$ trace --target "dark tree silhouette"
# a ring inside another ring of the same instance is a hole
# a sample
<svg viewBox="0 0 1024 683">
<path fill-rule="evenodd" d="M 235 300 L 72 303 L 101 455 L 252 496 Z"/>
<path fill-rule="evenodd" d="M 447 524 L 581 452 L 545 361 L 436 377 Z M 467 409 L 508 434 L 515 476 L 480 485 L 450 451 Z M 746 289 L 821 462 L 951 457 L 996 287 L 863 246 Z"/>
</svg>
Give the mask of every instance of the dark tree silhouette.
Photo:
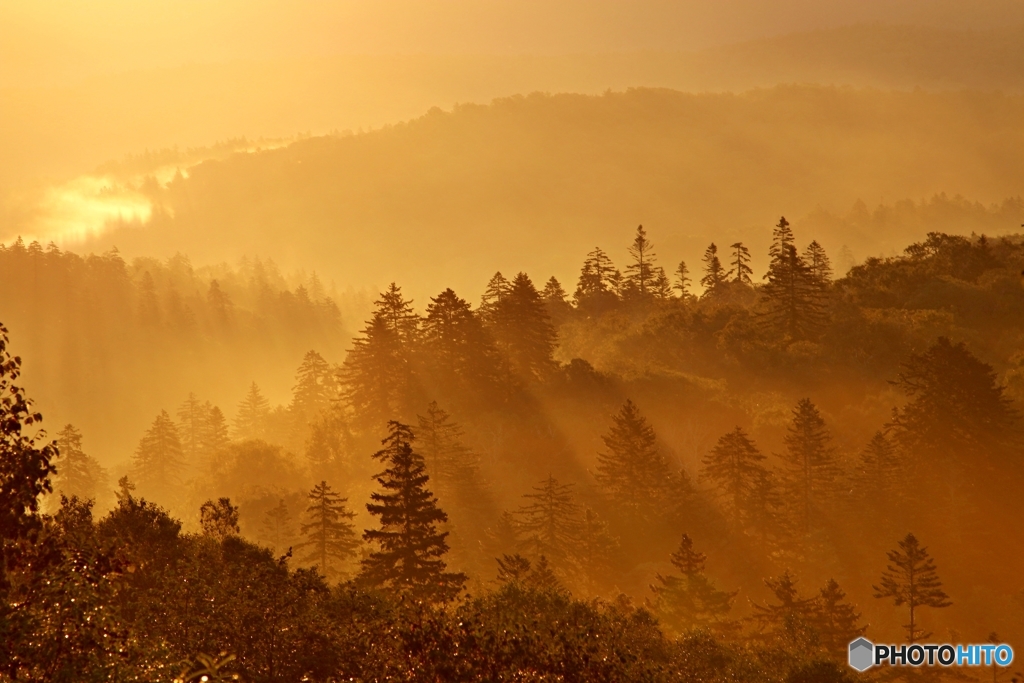
<svg viewBox="0 0 1024 683">
<path fill-rule="evenodd" d="M 669 625 L 678 632 L 691 628 L 707 627 L 721 622 L 730 610 L 737 592 L 719 591 L 705 573 L 706 555 L 695 550 L 689 535 L 684 533 L 677 550 L 670 556 L 670 561 L 682 576 L 656 574 L 658 584 L 650 586 L 655 595 L 654 607 L 659 616 Z"/>
<path fill-rule="evenodd" d="M 300 533 L 305 539 L 295 547 L 308 550 L 300 559 L 306 562 L 315 562 L 326 577 L 339 574 L 340 570 L 331 564 L 332 559 L 342 564 L 353 556 L 359 545 L 351 519 L 356 515 L 345 507 L 348 498 L 343 498 L 334 492 L 326 481 L 321 481 L 308 493 L 309 505 L 306 510 L 305 520 L 300 527 Z"/>
<path fill-rule="evenodd" d="M 653 293 L 654 286 L 657 276 L 655 269 L 655 254 L 653 250 L 653 245 L 647 237 L 645 230 L 641 224 L 637 229 L 634 239 L 629 248 L 629 253 L 634 261 L 626 268 L 626 281 L 629 288 L 643 296 L 647 296 Z"/>
<path fill-rule="evenodd" d="M 845 656 L 849 643 L 865 633 L 866 627 L 858 625 L 861 615 L 857 613 L 854 606 L 845 601 L 846 595 L 835 580 L 830 578 L 819 592 L 817 603 L 817 612 L 814 625 L 822 645 L 837 659 L 841 659 Z"/>
<path fill-rule="evenodd" d="M 782 217 L 774 232 L 772 246 L 770 250 L 770 265 L 765 277 L 767 281 L 761 289 L 763 308 L 763 320 L 770 331 L 792 340 L 805 339 L 817 332 L 824 320 L 824 309 L 821 297 L 821 288 L 812 276 L 811 269 L 799 255 L 796 249 L 792 232 L 786 219 Z"/>
<path fill-rule="evenodd" d="M 82 446 L 82 433 L 72 425 L 68 423 L 57 435 L 56 443 L 59 451 L 58 471 L 53 480 L 53 490 L 67 497 L 77 496 L 83 500 L 95 500 L 99 492 L 99 487 L 106 474 L 96 460 L 84 452 Z"/>
<path fill-rule="evenodd" d="M 666 501 L 675 479 L 664 456 L 660 452 L 654 431 L 632 400 L 627 400 L 613 420 L 610 432 L 602 437 L 607 450 L 598 454 L 598 463 L 595 477 L 610 498 L 620 507 L 646 518 L 658 513 L 662 504 Z"/>
<path fill-rule="evenodd" d="M 676 281 L 673 287 L 679 294 L 680 298 L 685 299 L 690 296 L 689 287 L 691 283 L 691 279 L 689 276 L 689 270 L 684 260 L 680 262 L 675 272 Z"/>
<path fill-rule="evenodd" d="M 556 366 L 553 357 L 557 337 L 542 299 L 528 276 L 521 272 L 514 279 L 508 294 L 497 303 L 492 318 L 492 329 L 499 349 L 508 361 L 512 371 L 522 378 L 539 379 L 549 374 Z"/>
<path fill-rule="evenodd" d="M 806 638 L 816 619 L 817 605 L 815 598 L 804 598 L 800 596 L 796 586 L 798 581 L 787 571 L 777 578 L 767 578 L 763 581 L 779 602 L 762 604 L 752 603 L 754 611 L 753 618 L 760 631 L 790 638 Z"/>
<path fill-rule="evenodd" d="M 739 426 L 720 438 L 714 448 L 702 460 L 701 478 L 714 484 L 720 495 L 726 499 L 728 509 L 735 521 L 741 524 L 747 524 L 757 513 L 757 497 L 768 473 L 762 463 L 765 457 Z"/>
<path fill-rule="evenodd" d="M 748 285 L 752 285 L 752 277 L 753 271 L 749 264 L 751 259 L 749 249 L 741 242 L 737 242 L 729 246 L 733 251 L 733 259 L 731 263 L 732 268 L 730 272 L 735 275 L 735 282 Z"/>
<path fill-rule="evenodd" d="M 944 608 L 952 604 L 948 596 L 942 589 L 942 584 L 937 573 L 937 568 L 926 547 L 922 547 L 913 533 L 908 533 L 904 539 L 898 542 L 898 548 L 887 553 L 889 564 L 883 574 L 879 585 L 873 586 L 876 598 L 893 600 L 894 605 L 898 607 L 906 605 L 909 611 L 909 622 L 903 626 L 907 631 L 907 639 L 910 644 L 929 637 L 931 633 L 921 631 L 917 619 L 917 612 L 921 607 Z"/>
<path fill-rule="evenodd" d="M 797 529 L 804 533 L 810 532 L 817 521 L 825 514 L 836 488 L 840 472 L 831 443 L 831 437 L 817 407 L 807 398 L 800 400 L 793 412 L 793 419 L 784 438 L 786 449 L 781 457 L 785 465 L 783 481 L 786 492 L 786 505 Z"/>
<path fill-rule="evenodd" d="M 615 303 L 618 299 L 618 291 L 617 272 L 612 262 L 605 252 L 599 248 L 588 253 L 581 270 L 573 300 L 578 307 L 599 310 Z"/>
<path fill-rule="evenodd" d="M 220 541 L 230 536 L 239 534 L 240 530 L 238 525 L 239 511 L 237 507 L 233 505 L 228 497 L 221 497 L 216 502 L 209 500 L 200 507 L 200 522 L 204 534 Z"/>
<path fill-rule="evenodd" d="M 727 280 L 729 273 L 726 272 L 717 254 L 717 247 L 713 242 L 706 250 L 703 257 L 704 268 L 703 268 L 704 274 L 700 282 L 705 289 L 704 296 L 710 296 L 717 292 Z"/>
<path fill-rule="evenodd" d="M 181 484 L 183 471 L 185 466 L 180 439 L 177 428 L 166 411 L 161 411 L 140 442 L 132 458 L 133 476 L 144 490 L 166 491 L 168 487 L 172 487 Z"/>
<path fill-rule="evenodd" d="M 358 578 L 363 583 L 375 586 L 383 586 L 427 600 L 446 601 L 458 594 L 467 578 L 464 574 L 445 571 L 446 564 L 443 558 L 448 551 L 447 532 L 439 532 L 437 526 L 447 521 L 447 516 L 437 505 L 437 500 L 426 487 L 428 480 L 423 460 L 412 448 L 413 434 L 409 426 L 391 420 L 388 424 L 389 434 L 382 442 L 383 449 L 374 454 L 374 458 L 385 464 L 385 470 L 375 477 L 382 490 L 372 493 L 367 509 L 371 514 L 380 518 L 380 529 L 365 530 L 363 538 L 379 548 L 362 561 L 362 569 Z"/>
</svg>

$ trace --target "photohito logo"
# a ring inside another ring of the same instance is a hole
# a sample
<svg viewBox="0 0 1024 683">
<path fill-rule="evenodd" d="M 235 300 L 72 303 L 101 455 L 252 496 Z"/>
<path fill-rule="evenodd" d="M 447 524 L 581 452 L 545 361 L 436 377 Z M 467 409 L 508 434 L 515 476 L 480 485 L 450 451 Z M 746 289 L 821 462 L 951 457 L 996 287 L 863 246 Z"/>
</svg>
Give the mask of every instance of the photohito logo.
<svg viewBox="0 0 1024 683">
<path fill-rule="evenodd" d="M 980 666 L 1009 666 L 1013 660 L 1013 649 L 1007 644 L 960 645 L 942 644 L 876 645 L 862 637 L 849 643 L 849 665 L 861 673 L 873 666 L 885 664 L 892 666 Z"/>
</svg>

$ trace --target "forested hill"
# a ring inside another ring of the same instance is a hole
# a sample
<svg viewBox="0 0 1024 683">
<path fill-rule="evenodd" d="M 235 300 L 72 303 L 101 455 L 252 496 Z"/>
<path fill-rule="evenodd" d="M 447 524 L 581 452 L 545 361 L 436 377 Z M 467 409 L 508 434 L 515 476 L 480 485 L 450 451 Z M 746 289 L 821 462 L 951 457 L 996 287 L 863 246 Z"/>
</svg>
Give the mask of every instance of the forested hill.
<svg viewBox="0 0 1024 683">
<path fill-rule="evenodd" d="M 1024 96 L 978 92 L 903 92 L 812 86 L 782 86 L 739 94 L 690 94 L 668 90 L 636 89 L 597 96 L 536 94 L 498 100 L 489 105 L 461 105 L 448 112 L 435 109 L 415 120 L 361 134 L 310 138 L 285 147 L 198 164 L 164 185 L 152 180 L 142 186 L 156 207 L 149 222 L 115 227 L 80 248 L 102 252 L 114 245 L 127 254 L 171 256 L 179 250 L 211 261 L 231 260 L 245 254 L 274 258 L 283 268 L 314 268 L 344 284 L 405 282 L 416 299 L 447 286 L 476 295 L 491 270 L 523 269 L 571 277 L 582 255 L 596 244 L 617 244 L 622 226 L 641 222 L 658 235 L 662 255 L 694 260 L 710 240 L 748 242 L 763 269 L 773 216 L 783 210 L 799 230 L 809 214 L 840 217 L 815 223 L 816 238 L 835 255 L 845 244 L 857 258 L 898 251 L 926 230 L 1006 233 L 1024 222 L 1018 197 L 1024 180 Z M 881 233 L 842 219 L 861 199 L 869 210 L 901 201 L 927 202 L 943 192 L 948 197 L 905 233 L 891 221 Z"/>
</svg>

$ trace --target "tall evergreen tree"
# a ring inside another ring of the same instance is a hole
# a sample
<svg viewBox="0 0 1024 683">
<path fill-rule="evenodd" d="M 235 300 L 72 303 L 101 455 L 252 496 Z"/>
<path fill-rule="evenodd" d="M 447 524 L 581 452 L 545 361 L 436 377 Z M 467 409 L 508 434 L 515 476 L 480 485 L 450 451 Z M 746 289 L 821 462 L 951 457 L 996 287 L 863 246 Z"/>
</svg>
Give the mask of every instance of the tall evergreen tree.
<svg viewBox="0 0 1024 683">
<path fill-rule="evenodd" d="M 471 309 L 470 305 L 449 288 L 430 300 L 423 326 L 423 337 L 427 354 L 444 378 L 455 383 L 460 389 L 469 383 L 487 388 L 495 379 L 497 361 L 496 352 L 491 337 L 484 329 L 480 319 Z"/>
<path fill-rule="evenodd" d="M 547 308 L 550 317 L 552 321 L 556 326 L 565 320 L 572 308 L 568 301 L 567 294 L 561 284 L 553 275 L 546 283 L 544 288 L 541 293 L 541 297 Z"/>
<path fill-rule="evenodd" d="M 151 491 L 166 491 L 166 487 L 180 485 L 185 466 L 179 434 L 176 426 L 167 411 L 161 411 L 141 440 L 132 458 L 133 475 L 140 486 Z"/>
<path fill-rule="evenodd" d="M 683 533 L 678 549 L 670 557 L 670 561 L 682 576 L 656 574 L 658 584 L 650 586 L 655 595 L 654 608 L 663 621 L 678 632 L 692 628 L 705 628 L 721 622 L 730 610 L 737 592 L 719 591 L 705 573 L 706 555 L 695 550 L 688 534 Z"/>
<path fill-rule="evenodd" d="M 609 574 L 614 554 L 619 544 L 617 539 L 611 535 L 608 529 L 608 525 L 592 508 L 586 507 L 583 512 L 580 522 L 579 531 L 579 540 L 576 553 L 578 562 L 583 573 L 587 592 L 593 594 L 598 581 Z"/>
<path fill-rule="evenodd" d="M 426 466 L 426 470 L 434 482 L 440 500 L 450 505 L 455 503 L 461 506 L 472 506 L 481 494 L 479 478 L 479 457 L 463 444 L 464 434 L 460 426 L 450 419 L 450 415 L 433 400 L 428 406 L 425 416 L 418 416 L 417 441 Z"/>
<path fill-rule="evenodd" d="M 845 657 L 849 643 L 865 633 L 866 627 L 859 625 L 860 615 L 852 605 L 845 601 L 846 595 L 835 580 L 830 578 L 818 593 L 815 626 L 821 643 L 829 653 L 838 659 Z"/>
<path fill-rule="evenodd" d="M 482 297 L 479 312 L 484 321 L 489 323 L 493 323 L 493 319 L 498 307 L 505 298 L 511 293 L 512 285 L 500 272 L 496 272 L 489 281 Z"/>
<path fill-rule="evenodd" d="M 280 552 L 288 543 L 294 534 L 291 513 L 284 499 L 280 499 L 278 504 L 265 512 L 261 527 L 261 536 L 276 552 Z"/>
<path fill-rule="evenodd" d="M 71 424 L 67 424 L 57 435 L 56 443 L 59 453 L 57 473 L 53 480 L 53 491 L 67 497 L 77 496 L 83 500 L 96 500 L 105 473 L 97 461 L 82 450 L 82 433 Z"/>
<path fill-rule="evenodd" d="M 821 288 L 826 288 L 832 283 L 833 271 L 831 262 L 822 246 L 815 240 L 810 243 L 803 254 L 803 260 L 807 264 L 812 281 Z"/>
<path fill-rule="evenodd" d="M 556 367 L 553 357 L 557 337 L 543 302 L 529 277 L 524 273 L 519 273 L 513 281 L 510 291 L 497 305 L 493 317 L 492 328 L 500 350 L 504 353 L 512 369 L 518 376 L 531 379 L 543 378 Z"/>
<path fill-rule="evenodd" d="M 730 272 L 735 274 L 735 281 L 742 284 L 752 285 L 752 277 L 753 271 L 749 264 L 751 260 L 749 249 L 741 242 L 736 242 L 729 247 L 733 250 L 733 255 L 732 268 Z"/>
<path fill-rule="evenodd" d="M 906 605 L 909 611 L 909 622 L 903 626 L 907 631 L 907 639 L 910 644 L 929 637 L 931 633 L 925 632 L 920 628 L 917 618 L 920 607 L 944 608 L 951 605 L 949 597 L 942 589 L 942 583 L 938 576 L 936 564 L 929 554 L 926 547 L 922 547 L 913 533 L 908 533 L 904 539 L 898 542 L 898 548 L 886 553 L 890 563 L 882 575 L 880 585 L 874 587 L 875 597 L 881 599 L 890 598 L 897 607 Z"/>
<path fill-rule="evenodd" d="M 208 401 L 204 405 L 206 414 L 205 427 L 201 447 L 207 458 L 215 456 L 223 450 L 230 441 L 226 419 L 219 407 L 213 405 Z"/>
<path fill-rule="evenodd" d="M 234 421 L 234 431 L 236 439 L 259 439 L 267 437 L 267 421 L 271 411 L 269 402 L 262 394 L 255 381 L 251 383 L 248 393 L 239 405 Z"/>
<path fill-rule="evenodd" d="M 300 527 L 300 533 L 305 539 L 295 547 L 308 551 L 299 558 L 305 562 L 315 562 L 324 576 L 334 576 L 340 574 L 340 569 L 332 561 L 342 564 L 354 555 L 359 546 L 353 524 L 349 521 L 355 517 L 354 512 L 349 511 L 346 506 L 347 498 L 343 498 L 333 491 L 326 481 L 321 481 L 308 494 L 309 504 L 306 510 L 305 520 Z"/>
<path fill-rule="evenodd" d="M 178 426 L 181 438 L 183 455 L 186 462 L 190 468 L 196 468 L 202 457 L 202 441 L 207 428 L 207 420 L 208 416 L 205 407 L 194 393 L 190 392 L 185 400 L 179 407 L 177 412 Z"/>
<path fill-rule="evenodd" d="M 836 489 L 839 470 L 831 443 L 831 437 L 818 409 L 810 400 L 805 398 L 799 401 L 793 412 L 793 420 L 784 439 L 787 450 L 780 456 L 785 464 L 784 481 L 790 514 L 798 529 L 804 533 L 810 532 L 815 522 L 825 515 Z"/>
<path fill-rule="evenodd" d="M 647 296 L 653 293 L 654 284 L 656 279 L 654 246 L 647 237 L 645 230 L 641 224 L 637 229 L 634 239 L 628 250 L 634 261 L 626 268 L 626 279 L 630 289 L 637 292 L 642 296 Z"/>
<path fill-rule="evenodd" d="M 765 278 L 768 282 L 762 287 L 763 319 L 769 330 L 790 339 L 804 339 L 815 333 L 823 323 L 825 313 L 819 284 L 813 278 L 809 267 L 797 252 L 788 222 L 783 216 L 775 229 L 773 243 L 770 250 L 770 266 Z"/>
<path fill-rule="evenodd" d="M 438 507 L 436 497 L 425 487 L 429 479 L 422 458 L 412 449 L 413 433 L 408 426 L 391 420 L 388 424 L 389 434 L 382 442 L 383 449 L 374 454 L 374 458 L 384 463 L 386 469 L 375 477 L 382 490 L 372 493 L 367 509 L 371 514 L 380 518 L 380 529 L 365 530 L 363 538 L 379 547 L 363 560 L 359 580 L 370 585 L 384 586 L 428 600 L 450 600 L 461 590 L 467 577 L 460 573 L 445 572 L 446 564 L 443 558 L 447 551 L 446 532 L 439 532 L 437 526 L 447 521 L 448 516 Z"/>
<path fill-rule="evenodd" d="M 296 423 L 302 430 L 317 418 L 322 411 L 330 407 L 337 394 L 334 384 L 336 374 L 324 358 L 314 350 L 310 350 L 305 355 L 296 375 L 296 384 L 293 388 L 290 409 Z"/>
<path fill-rule="evenodd" d="M 607 494 L 618 505 L 645 519 L 656 512 L 666 500 L 674 478 L 666 460 L 658 448 L 656 434 L 632 400 L 627 400 L 613 420 L 609 433 L 601 437 L 607 450 L 598 454 L 598 463 L 595 477 Z"/>
<path fill-rule="evenodd" d="M 367 430 L 377 429 L 383 426 L 391 416 L 405 414 L 414 400 L 416 379 L 413 367 L 413 357 L 419 335 L 417 317 L 412 313 L 411 302 L 404 300 L 398 287 L 393 283 L 375 304 L 375 309 L 360 336 L 355 339 L 339 374 L 343 396 L 360 426 Z"/>
<path fill-rule="evenodd" d="M 616 270 L 612 262 L 605 252 L 599 248 L 588 253 L 581 270 L 577 286 L 573 298 L 577 306 L 588 307 L 596 306 L 601 307 L 606 306 L 617 301 L 618 284 L 616 280 Z"/>
<path fill-rule="evenodd" d="M 764 579 L 765 584 L 773 594 L 778 602 L 761 604 L 752 603 L 754 610 L 753 618 L 760 631 L 792 639 L 798 637 L 807 637 L 817 618 L 817 602 L 815 598 L 802 598 L 797 589 L 797 581 L 787 570 L 780 577 Z"/>
<path fill-rule="evenodd" d="M 691 279 L 689 276 L 689 270 L 684 260 L 680 262 L 675 272 L 676 281 L 673 287 L 679 294 L 679 298 L 686 299 L 690 296 L 689 287 L 691 283 Z"/>
<path fill-rule="evenodd" d="M 743 524 L 750 522 L 757 511 L 757 497 L 767 473 L 763 463 L 765 457 L 740 427 L 736 427 L 734 430 L 720 437 L 714 448 L 702 460 L 701 478 L 714 484 L 720 495 L 725 499 L 729 511 L 734 521 Z"/>
<path fill-rule="evenodd" d="M 705 296 L 712 295 L 726 282 L 729 274 L 724 269 L 717 254 L 717 247 L 713 242 L 706 250 L 703 258 L 704 268 L 704 275 L 701 280 L 701 284 L 705 289 Z"/>
<path fill-rule="evenodd" d="M 517 520 L 516 526 L 526 552 L 533 557 L 545 556 L 564 572 L 569 571 L 574 563 L 581 530 L 579 515 L 580 510 L 573 493 L 573 484 L 561 484 L 552 475 L 533 488 L 533 493 L 522 494 L 530 502 L 521 506 L 515 513 Z"/>
</svg>

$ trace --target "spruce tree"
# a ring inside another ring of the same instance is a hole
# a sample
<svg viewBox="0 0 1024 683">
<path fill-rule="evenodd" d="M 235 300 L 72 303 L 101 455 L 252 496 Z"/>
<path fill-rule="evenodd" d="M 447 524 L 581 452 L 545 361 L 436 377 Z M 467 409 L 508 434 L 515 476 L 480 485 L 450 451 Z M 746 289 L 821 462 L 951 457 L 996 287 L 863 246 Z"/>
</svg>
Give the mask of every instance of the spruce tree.
<svg viewBox="0 0 1024 683">
<path fill-rule="evenodd" d="M 280 499 L 278 504 L 265 512 L 261 527 L 261 535 L 276 552 L 280 552 L 287 544 L 294 534 L 291 514 L 284 499 Z"/>
<path fill-rule="evenodd" d="M 668 625 L 678 632 L 692 628 L 704 628 L 721 622 L 731 608 L 736 592 L 719 591 L 705 573 L 706 555 L 695 550 L 688 534 L 683 533 L 678 549 L 669 558 L 681 576 L 656 574 L 657 585 L 652 585 L 651 589 L 655 595 L 654 610 Z"/>
<path fill-rule="evenodd" d="M 859 503 L 866 503 L 869 510 L 884 508 L 882 512 L 884 518 L 888 518 L 902 497 L 906 472 L 902 456 L 897 450 L 895 444 L 880 430 L 872 438 L 862 451 L 852 478 L 855 493 Z"/>
<path fill-rule="evenodd" d="M 677 279 L 672 288 L 679 292 L 679 297 L 685 300 L 690 296 L 689 287 L 691 283 L 691 279 L 689 276 L 689 270 L 684 260 L 680 262 L 675 273 Z"/>
<path fill-rule="evenodd" d="M 753 271 L 749 264 L 751 259 L 749 249 L 741 242 L 736 242 L 729 247 L 733 250 L 733 255 L 732 268 L 730 272 L 735 274 L 735 282 L 747 285 L 752 285 L 752 277 Z"/>
<path fill-rule="evenodd" d="M 822 518 L 832 502 L 840 472 L 831 443 L 831 437 L 818 408 L 807 398 L 800 400 L 793 412 L 793 419 L 784 438 L 786 449 L 781 457 L 785 465 L 784 476 L 788 508 L 797 528 L 804 533 L 809 533 L 817 520 Z"/>
<path fill-rule="evenodd" d="M 556 366 L 553 356 L 557 337 L 542 299 L 528 276 L 520 272 L 514 279 L 507 295 L 496 305 L 492 320 L 492 329 L 500 351 L 505 355 L 513 372 L 522 378 L 540 379 L 548 375 Z"/>
<path fill-rule="evenodd" d="M 803 256 L 803 260 L 807 264 L 812 281 L 821 289 L 827 289 L 832 282 L 833 272 L 830 260 L 827 255 L 823 247 L 815 240 L 811 242 L 805 250 Z"/>
<path fill-rule="evenodd" d="M 658 512 L 667 500 L 674 478 L 666 460 L 659 450 L 655 433 L 634 403 L 628 399 L 614 418 L 610 431 L 602 437 L 607 452 L 598 453 L 598 463 L 595 477 L 610 498 L 621 508 L 648 519 Z"/>
<path fill-rule="evenodd" d="M 769 330 L 789 340 L 805 339 L 815 334 L 824 322 L 825 313 L 821 287 L 814 279 L 810 268 L 797 252 L 788 221 L 782 217 L 774 232 L 770 255 L 770 265 L 765 277 L 767 281 L 761 289 L 763 310 L 761 318 Z"/>
<path fill-rule="evenodd" d="M 791 640 L 800 637 L 807 639 L 817 617 L 817 598 L 802 598 L 797 589 L 797 581 L 787 570 L 779 578 L 768 578 L 763 581 L 779 602 L 762 604 L 752 603 L 754 610 L 753 618 L 761 632 L 768 632 Z"/>
<path fill-rule="evenodd" d="M 701 284 L 705 289 L 704 296 L 710 296 L 717 292 L 722 285 L 726 282 L 729 274 L 724 269 L 717 254 L 717 247 L 713 242 L 707 249 L 703 257 L 704 269 L 704 275 L 701 280 Z"/>
<path fill-rule="evenodd" d="M 618 287 L 616 281 L 616 270 L 610 259 L 604 251 L 599 248 L 588 253 L 581 270 L 577 286 L 573 298 L 574 302 L 578 307 L 589 308 L 602 308 L 614 303 L 618 300 Z"/>
<path fill-rule="evenodd" d="M 340 569 L 331 562 L 342 564 L 354 555 L 359 546 L 353 524 L 349 521 L 355 517 L 355 513 L 348 510 L 345 504 L 348 500 L 334 492 L 326 481 L 321 481 L 308 494 L 309 503 L 305 515 L 305 520 L 300 526 L 300 533 L 304 540 L 296 546 L 299 550 L 306 549 L 306 553 L 300 556 L 300 561 L 316 563 L 323 575 L 328 577 L 340 574 Z"/>
<path fill-rule="evenodd" d="M 464 434 L 459 424 L 451 420 L 451 416 L 434 401 L 428 405 L 425 416 L 418 416 L 417 441 L 426 466 L 427 474 L 433 479 L 440 500 L 449 505 L 456 503 L 461 507 L 473 505 L 482 493 L 479 480 L 479 457 L 463 444 Z"/>
<path fill-rule="evenodd" d="M 572 310 L 572 308 L 568 301 L 566 292 L 556 277 L 552 276 L 546 283 L 544 288 L 541 293 L 541 297 L 547 308 L 550 317 L 556 326 L 563 322 Z"/>
<path fill-rule="evenodd" d="M 523 547 L 531 557 L 547 556 L 563 571 L 569 571 L 574 563 L 581 530 L 578 505 L 573 494 L 573 484 L 562 484 L 550 474 L 539 486 L 534 486 L 532 493 L 522 494 L 530 503 L 521 506 L 515 513 L 517 530 Z"/>
<path fill-rule="evenodd" d="M 714 484 L 720 495 L 725 498 L 729 512 L 735 521 L 741 524 L 747 524 L 756 513 L 756 500 L 759 488 L 768 474 L 762 462 L 767 459 L 739 426 L 722 436 L 711 451 L 702 460 L 701 478 Z"/>
<path fill-rule="evenodd" d="M 629 288 L 643 297 L 652 295 L 656 278 L 655 267 L 655 260 L 656 256 L 653 250 L 654 246 L 647 237 L 645 230 L 641 224 L 637 229 L 634 239 L 628 250 L 634 261 L 626 268 L 626 279 Z"/>
<path fill-rule="evenodd" d="M 220 408 L 207 401 L 204 406 L 206 416 L 201 448 L 207 458 L 215 457 L 227 446 L 230 440 L 226 418 Z"/>
<path fill-rule="evenodd" d="M 908 533 L 904 539 L 898 542 L 898 548 L 888 552 L 889 565 L 882 575 L 880 585 L 874 587 L 875 597 L 881 599 L 890 598 L 897 607 L 906 605 L 909 611 L 909 622 L 903 626 L 907 631 L 907 640 L 910 644 L 929 637 L 931 633 L 922 631 L 918 622 L 918 611 L 921 607 L 944 608 L 951 605 L 949 597 L 942 589 L 942 583 L 938 576 L 936 564 L 929 554 L 926 547 L 922 547 L 913 533 Z"/>
<path fill-rule="evenodd" d="M 865 633 L 866 627 L 859 625 L 860 615 L 852 605 L 845 601 L 846 595 L 835 580 L 830 578 L 819 592 L 816 608 L 815 627 L 822 644 L 830 654 L 840 659 L 845 656 L 849 643 Z"/>
<path fill-rule="evenodd" d="M 423 326 L 423 339 L 427 354 L 444 379 L 454 383 L 456 387 L 462 388 L 469 384 L 486 387 L 495 381 L 497 363 L 496 350 L 490 336 L 484 329 L 479 316 L 472 311 L 470 305 L 449 288 L 430 300 Z"/>
<path fill-rule="evenodd" d="M 181 484 L 185 466 L 182 449 L 177 427 L 167 412 L 162 410 L 141 440 L 132 458 L 133 477 L 144 490 L 166 492 L 167 488 Z"/>
<path fill-rule="evenodd" d="M 263 396 L 255 380 L 250 386 L 245 398 L 239 405 L 234 421 L 234 434 L 236 439 L 261 439 L 267 437 L 267 420 L 271 413 L 269 401 Z"/>
<path fill-rule="evenodd" d="M 382 490 L 372 493 L 367 509 L 371 514 L 380 518 L 380 529 L 365 530 L 363 538 L 379 548 L 363 560 L 359 580 L 369 585 L 386 587 L 430 601 L 446 601 L 458 594 L 466 580 L 465 574 L 448 572 L 443 557 L 448 552 L 447 533 L 438 531 L 437 526 L 447 521 L 448 516 L 438 507 L 436 497 L 425 487 L 429 479 L 422 458 L 412 449 L 413 433 L 408 426 L 391 420 L 388 424 L 389 435 L 382 441 L 383 449 L 374 454 L 374 458 L 384 463 L 385 469 L 375 477 Z"/>
<path fill-rule="evenodd" d="M 310 350 L 304 356 L 303 360 L 296 373 L 296 384 L 292 389 L 292 399 L 289 409 L 300 432 L 305 432 L 308 425 L 316 419 L 322 411 L 330 407 L 332 402 L 336 397 L 336 390 L 334 384 L 336 374 L 324 358 L 314 350 Z"/>
<path fill-rule="evenodd" d="M 56 443 L 59 453 L 57 461 L 57 473 L 53 480 L 53 491 L 67 497 L 77 496 L 83 500 L 96 500 L 105 473 L 97 461 L 82 450 L 82 433 L 71 424 L 67 424 L 57 435 Z"/>
<path fill-rule="evenodd" d="M 481 302 L 479 308 L 479 313 L 482 319 L 488 323 L 493 323 L 494 316 L 498 307 L 505 298 L 511 293 L 512 285 L 499 271 L 489 280 L 484 293 L 481 298 Z"/>
<path fill-rule="evenodd" d="M 202 443 L 204 434 L 207 428 L 207 411 L 196 395 L 190 391 L 185 401 L 179 407 L 177 412 L 178 424 L 182 445 L 183 455 L 189 467 L 194 469 L 199 463 L 202 456 Z"/>
</svg>

